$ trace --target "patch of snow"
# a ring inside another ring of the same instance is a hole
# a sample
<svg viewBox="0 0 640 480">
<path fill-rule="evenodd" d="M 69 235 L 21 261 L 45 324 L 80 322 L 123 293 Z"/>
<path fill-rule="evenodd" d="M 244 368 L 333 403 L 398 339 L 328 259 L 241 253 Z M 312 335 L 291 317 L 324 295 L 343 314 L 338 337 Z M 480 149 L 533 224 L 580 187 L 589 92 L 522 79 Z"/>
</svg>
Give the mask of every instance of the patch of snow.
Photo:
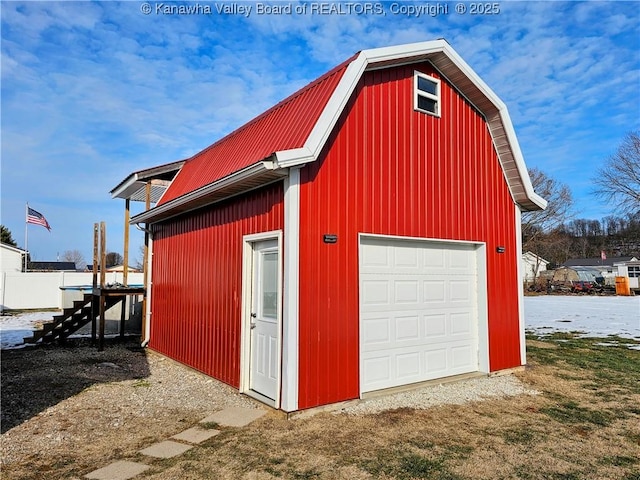
<svg viewBox="0 0 640 480">
<path fill-rule="evenodd" d="M 525 324 L 527 331 L 537 334 L 546 335 L 552 332 L 578 332 L 584 336 L 605 338 L 612 335 L 640 341 L 640 297 L 604 296 L 537 296 L 524 298 Z"/>
<path fill-rule="evenodd" d="M 23 338 L 31 336 L 37 324 L 42 322 L 51 321 L 53 316 L 59 312 L 46 311 L 48 312 L 32 312 L 13 315 L 4 315 L 0 316 L 0 349 L 20 348 L 24 347 Z"/>
<path fill-rule="evenodd" d="M 554 332 L 579 332 L 584 336 L 604 338 L 613 335 L 640 341 L 640 297 L 603 296 L 537 296 L 524 298 L 525 325 L 528 332 L 544 335 Z M 37 323 L 50 320 L 57 312 L 49 311 L 45 312 L 32 312 L 15 315 L 0 315 L 0 348 L 4 349 L 24 347 L 23 338 L 31 335 Z M 640 351 L 640 346 L 629 346 L 629 347 Z"/>
</svg>

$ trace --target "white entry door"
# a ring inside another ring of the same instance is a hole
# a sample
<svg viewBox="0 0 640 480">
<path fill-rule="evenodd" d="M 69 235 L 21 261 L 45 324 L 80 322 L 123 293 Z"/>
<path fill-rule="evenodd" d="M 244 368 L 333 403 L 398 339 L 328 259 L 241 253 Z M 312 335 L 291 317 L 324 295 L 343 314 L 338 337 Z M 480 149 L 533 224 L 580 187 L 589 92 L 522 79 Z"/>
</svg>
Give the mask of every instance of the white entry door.
<svg viewBox="0 0 640 480">
<path fill-rule="evenodd" d="M 252 268 L 252 289 L 250 330 L 250 351 L 251 363 L 249 383 L 249 389 L 275 401 L 278 387 L 279 363 L 278 321 L 280 300 L 279 275 L 280 258 L 277 240 L 254 242 Z"/>
<path fill-rule="evenodd" d="M 470 372 L 478 371 L 478 360 L 477 251 L 474 245 L 462 243 L 445 243 L 387 238 L 372 238 L 362 237 L 360 247 L 360 319 L 361 391 L 365 392 Z"/>
</svg>

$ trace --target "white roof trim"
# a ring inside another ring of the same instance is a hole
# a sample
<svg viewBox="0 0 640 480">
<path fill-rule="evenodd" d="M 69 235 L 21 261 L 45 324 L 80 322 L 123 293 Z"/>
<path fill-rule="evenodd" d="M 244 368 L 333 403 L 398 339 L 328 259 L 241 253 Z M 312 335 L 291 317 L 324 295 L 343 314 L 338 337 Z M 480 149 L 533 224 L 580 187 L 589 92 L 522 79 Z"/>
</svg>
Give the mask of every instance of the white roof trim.
<svg viewBox="0 0 640 480">
<path fill-rule="evenodd" d="M 279 168 L 286 168 L 317 160 L 323 147 L 357 85 L 366 66 L 366 60 L 362 53 L 347 66 L 346 70 L 331 96 L 308 137 L 303 148 L 295 149 L 276 153 L 277 164 Z"/>
<path fill-rule="evenodd" d="M 128 194 L 139 189 L 141 185 L 144 186 L 143 182 L 138 181 L 138 173 L 134 173 L 129 175 L 125 180 L 111 191 L 112 198 L 117 198 Z"/>
<path fill-rule="evenodd" d="M 215 182 L 206 185 L 198 189 L 154 207 L 131 218 L 130 223 L 143 223 L 156 221 L 157 219 L 164 220 L 174 215 L 173 211 L 181 206 L 180 211 L 175 214 L 185 213 L 201 207 L 206 204 L 223 200 L 239 193 L 234 190 L 227 195 L 208 201 L 207 198 L 233 186 L 246 184 L 246 188 L 240 191 L 249 191 L 257 186 L 252 182 L 257 178 L 264 176 L 269 181 L 282 178 L 288 175 L 288 171 L 275 171 L 274 164 L 272 160 L 265 160 L 229 175 Z M 266 172 L 273 172 L 268 175 L 262 175 Z"/>
<path fill-rule="evenodd" d="M 275 154 L 276 159 L 274 163 L 274 168 L 286 168 L 314 161 L 318 158 L 312 151 L 305 147 L 277 152 Z"/>
<path fill-rule="evenodd" d="M 515 202 L 526 210 L 545 209 L 548 202 L 534 192 L 506 105 L 500 99 L 453 49 L 445 40 L 437 40 L 427 42 L 365 50 L 361 52 L 355 60 L 350 63 L 302 148 L 275 153 L 278 169 L 304 164 L 316 160 L 333 129 L 365 70 L 395 65 L 399 62 L 430 60 L 438 68 L 437 59 L 431 58 L 443 53 L 458 72 L 464 75 L 471 83 L 490 103 L 493 108 L 486 112 L 487 107 L 475 106 L 485 115 L 507 181 Z M 455 85 L 465 94 L 464 89 L 459 85 Z"/>
<path fill-rule="evenodd" d="M 333 129 L 357 85 L 367 65 L 366 59 L 361 52 L 356 59 L 349 64 L 346 70 L 315 125 L 305 143 L 305 147 L 311 151 L 317 159 L 321 152 Z"/>
<path fill-rule="evenodd" d="M 551 263 L 552 262 L 548 261 L 542 257 L 530 251 L 527 251 L 522 254 L 523 260 L 525 257 L 534 260 L 538 260 L 546 265 Z"/>
<path fill-rule="evenodd" d="M 2 243 L 0 243 L 1 247 L 14 252 L 17 253 L 23 254 L 28 253 L 27 251 L 16 247 L 14 247 L 8 244 Z"/>
<path fill-rule="evenodd" d="M 157 166 L 138 171 L 132 173 L 110 191 L 113 198 L 131 199 L 135 201 L 145 201 L 147 196 L 143 193 L 146 188 L 147 181 L 152 183 L 152 202 L 157 202 L 164 194 L 171 181 L 155 178 L 158 176 L 180 170 L 185 161 L 181 160 L 167 164 Z"/>
</svg>

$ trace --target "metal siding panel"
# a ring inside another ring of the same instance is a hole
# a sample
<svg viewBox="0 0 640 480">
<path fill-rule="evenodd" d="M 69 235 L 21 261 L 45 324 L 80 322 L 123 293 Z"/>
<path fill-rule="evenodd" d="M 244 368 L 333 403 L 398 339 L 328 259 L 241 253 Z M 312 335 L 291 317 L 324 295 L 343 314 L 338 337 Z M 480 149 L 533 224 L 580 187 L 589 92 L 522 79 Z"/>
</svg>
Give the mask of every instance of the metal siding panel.
<svg viewBox="0 0 640 480">
<path fill-rule="evenodd" d="M 317 162 L 305 166 L 301 172 L 300 323 L 300 361 L 299 408 L 305 408 L 355 398 L 359 396 L 358 291 L 358 232 L 487 242 L 487 282 L 489 318 L 490 367 L 491 371 L 520 365 L 519 346 L 516 245 L 515 241 L 514 206 L 485 121 L 443 78 L 442 85 L 442 118 L 413 111 L 413 70 L 417 69 L 436 77 L 440 76 L 429 63 L 366 72 L 328 143 L 329 147 Z M 338 243 L 331 245 L 322 243 L 322 233 L 338 233 Z M 498 244 L 507 247 L 504 254 L 496 254 Z"/>
<path fill-rule="evenodd" d="M 209 208 L 154 226 L 153 282 L 151 334 L 150 347 L 164 354 L 237 388 L 239 384 L 240 360 L 240 327 L 243 235 L 283 228 L 283 190 L 282 181 Z"/>
</svg>

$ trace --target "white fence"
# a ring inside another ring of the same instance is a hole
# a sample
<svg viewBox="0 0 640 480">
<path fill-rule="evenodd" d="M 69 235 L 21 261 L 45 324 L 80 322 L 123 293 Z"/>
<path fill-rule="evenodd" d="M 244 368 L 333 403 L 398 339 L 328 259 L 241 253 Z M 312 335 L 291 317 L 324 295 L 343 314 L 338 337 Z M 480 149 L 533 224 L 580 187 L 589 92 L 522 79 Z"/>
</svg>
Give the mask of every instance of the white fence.
<svg viewBox="0 0 640 480">
<path fill-rule="evenodd" d="M 93 279 L 92 273 L 72 272 L 1 272 L 0 277 L 0 310 L 11 309 L 48 309 L 53 308 L 62 309 L 64 305 L 64 295 L 60 287 L 67 286 L 91 286 Z M 106 283 L 122 283 L 123 272 L 105 272 Z M 128 273 L 128 285 L 143 285 L 143 273 Z"/>
</svg>

